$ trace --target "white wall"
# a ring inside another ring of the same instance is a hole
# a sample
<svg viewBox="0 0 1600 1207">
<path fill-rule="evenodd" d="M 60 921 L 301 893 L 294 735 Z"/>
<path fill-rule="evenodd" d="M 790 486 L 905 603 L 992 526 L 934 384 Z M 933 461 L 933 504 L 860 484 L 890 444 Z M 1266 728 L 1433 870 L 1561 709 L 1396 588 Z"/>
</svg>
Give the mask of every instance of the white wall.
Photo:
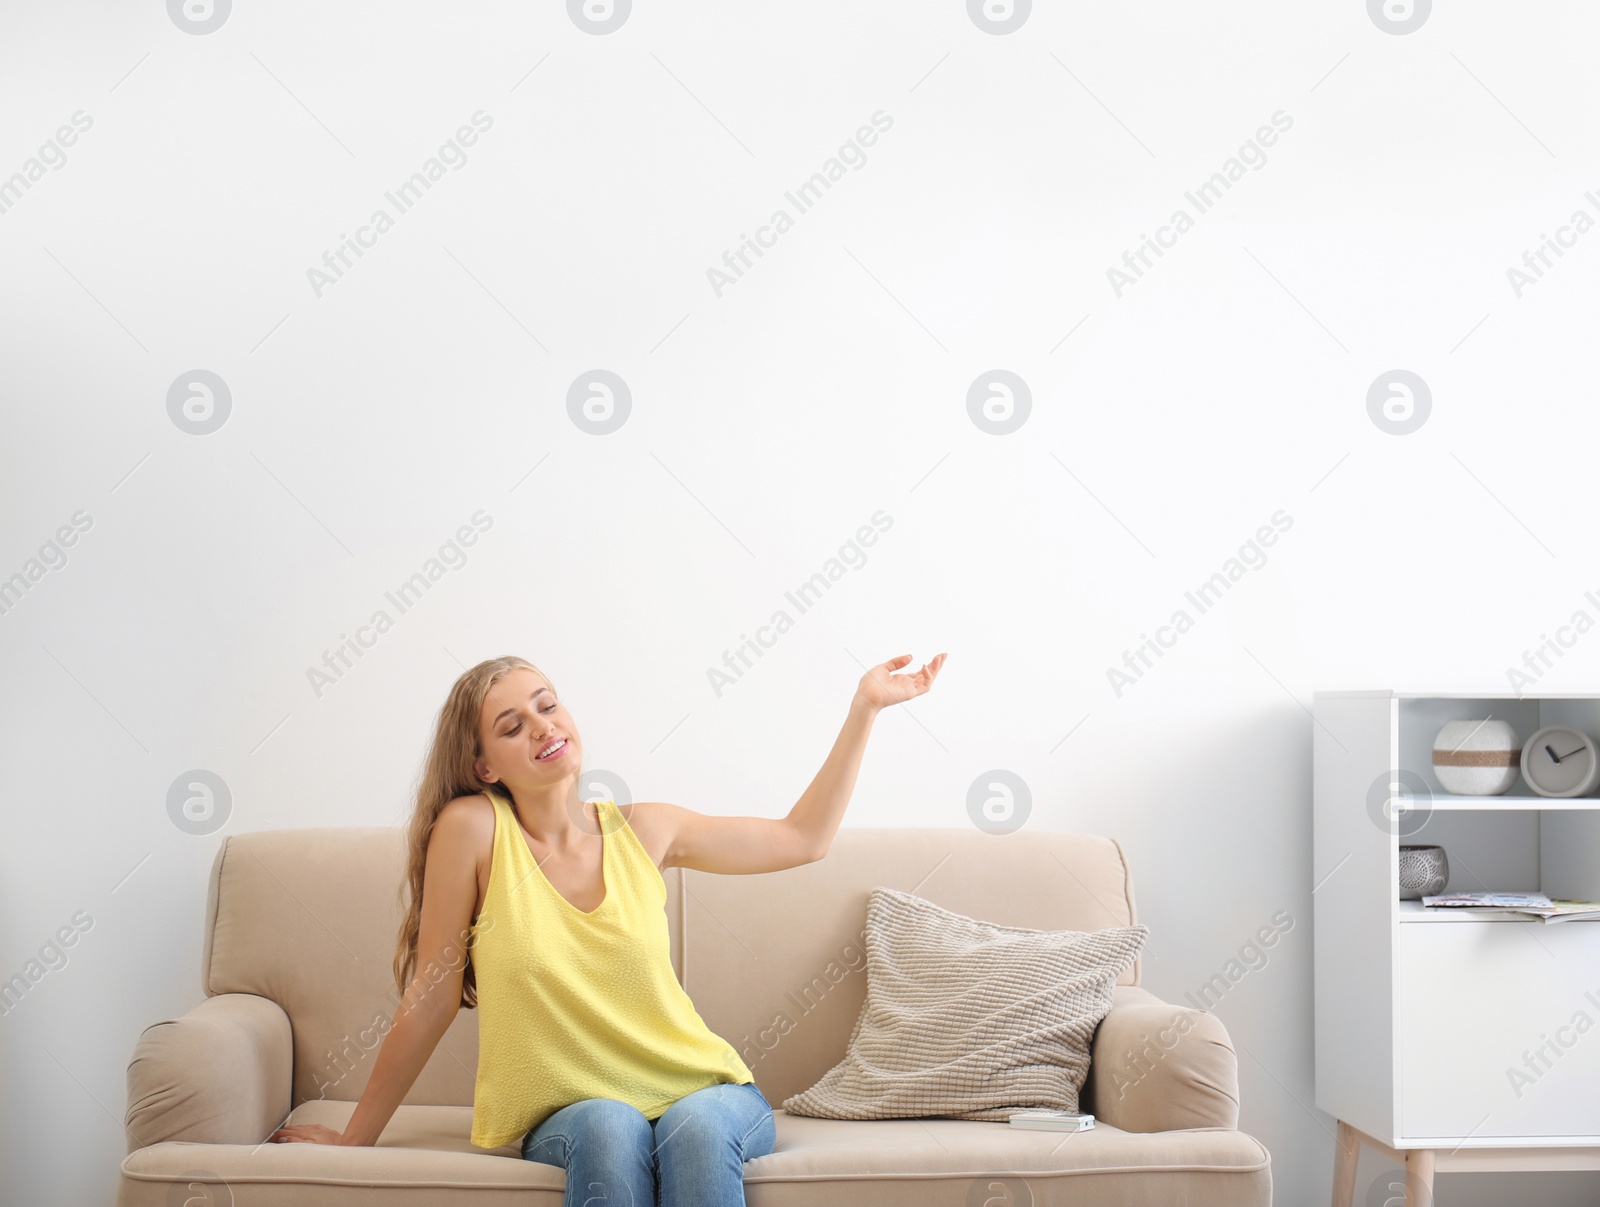
<svg viewBox="0 0 1600 1207">
<path fill-rule="evenodd" d="M 1361 1 L 1037 5 L 1014 33 L 985 33 L 959 0 L 914 4 L 639 3 L 612 34 L 584 33 L 559 4 L 238 4 L 212 33 L 184 33 L 160 5 L 11 3 L 0 18 L 0 175 L 21 171 L 79 110 L 88 127 L 0 216 L 0 343 L 4 404 L 0 578 L 17 573 L 80 511 L 76 544 L 0 618 L 1 748 L 9 841 L 0 845 L 0 979 L 14 975 L 80 910 L 94 926 L 0 1021 L 7 1196 L 42 1205 L 108 1201 L 121 1152 L 126 1063 L 141 1028 L 196 1003 L 206 872 L 221 836 L 266 827 L 399 823 L 435 710 L 464 665 L 514 651 L 549 670 L 583 724 L 591 765 L 618 771 L 635 794 L 716 812 L 783 813 L 823 761 L 864 663 L 951 652 L 934 693 L 880 719 L 846 825 L 966 825 L 966 789 L 981 772 L 1008 768 L 1032 791 L 1030 826 L 1117 835 L 1133 859 L 1151 988 L 1178 1001 L 1282 909 L 1297 925 L 1217 1008 L 1240 1048 L 1244 1127 L 1272 1150 L 1279 1203 L 1326 1201 L 1333 1123 L 1311 1105 L 1310 696 L 1317 687 L 1497 687 L 1593 587 L 1594 283 L 1600 236 L 1583 237 L 1519 296 L 1506 271 L 1579 210 L 1600 216 L 1589 115 L 1596 14 L 1591 5 L 1442 4 L 1411 34 L 1384 32 Z M 480 110 L 493 125 L 320 296 L 307 273 Z M 1589 1202 L 1596 1180 L 1570 1176 L 1440 1180 L 1441 1203 Z M 1418 431 L 1396 436 L 1368 416 L 1368 387 L 1397 367 L 1427 382 L 1433 409 Z M 568 387 L 598 367 L 625 381 L 633 409 L 617 431 L 591 435 L 568 418 Z M 168 818 L 167 789 L 194 768 L 220 776 L 232 800 L 221 830 L 190 835 Z M 968 387 L 1000 368 L 1027 383 L 1032 411 L 1011 435 L 983 431 L 968 414 Z M 232 411 L 207 435 L 168 417 L 168 388 L 197 367 L 226 382 Z M 384 599 L 479 511 L 493 524 L 408 614 Z M 1203 615 L 1184 600 L 1277 513 L 1291 522 L 1259 563 Z M 881 511 L 892 526 L 808 613 L 784 600 Z M 893 123 L 806 213 L 785 199 L 879 111 Z M 1207 213 L 1185 199 L 1279 112 L 1292 123 Z M 396 621 L 336 683 L 316 691 L 307 670 L 381 607 Z M 707 272 L 781 206 L 793 225 L 720 297 Z M 1115 289 L 1107 272 L 1182 206 L 1194 222 L 1134 284 Z M 707 672 L 781 608 L 796 622 L 720 695 Z M 1120 693 L 1107 672 L 1182 607 L 1195 624 Z M 1593 690 L 1600 639 L 1570 649 L 1539 690 Z"/>
</svg>

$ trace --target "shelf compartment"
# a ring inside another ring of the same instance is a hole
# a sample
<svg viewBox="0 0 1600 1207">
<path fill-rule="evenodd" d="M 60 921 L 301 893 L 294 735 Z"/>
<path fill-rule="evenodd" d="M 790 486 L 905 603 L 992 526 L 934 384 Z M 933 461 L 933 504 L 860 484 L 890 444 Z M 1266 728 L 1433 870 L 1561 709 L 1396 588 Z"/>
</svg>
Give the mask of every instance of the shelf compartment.
<svg viewBox="0 0 1600 1207">
<path fill-rule="evenodd" d="M 1534 794 L 1520 774 L 1504 797 L 1459 796 L 1446 792 L 1436 777 L 1432 764 L 1433 741 L 1446 721 L 1491 717 L 1509 722 L 1522 742 L 1545 725 L 1558 723 L 1570 725 L 1600 739 L 1600 698 L 1580 696 L 1526 698 L 1440 694 L 1429 696 L 1397 695 L 1399 768 L 1421 777 L 1433 795 L 1433 809 L 1555 808 L 1600 808 L 1600 793 L 1578 798 L 1547 798 Z"/>
</svg>

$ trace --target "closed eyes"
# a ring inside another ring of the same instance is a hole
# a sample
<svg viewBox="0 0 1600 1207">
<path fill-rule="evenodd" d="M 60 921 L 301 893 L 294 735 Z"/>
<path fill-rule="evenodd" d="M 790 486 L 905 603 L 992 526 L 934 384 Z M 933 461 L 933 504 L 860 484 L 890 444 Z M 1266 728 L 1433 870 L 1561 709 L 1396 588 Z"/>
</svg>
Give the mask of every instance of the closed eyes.
<svg viewBox="0 0 1600 1207">
<path fill-rule="evenodd" d="M 500 736 L 513 736 L 521 729 L 521 724 L 519 721 L 515 726 Z M 552 704 L 539 710 L 540 712 L 547 713 L 555 710 L 556 705 Z"/>
</svg>

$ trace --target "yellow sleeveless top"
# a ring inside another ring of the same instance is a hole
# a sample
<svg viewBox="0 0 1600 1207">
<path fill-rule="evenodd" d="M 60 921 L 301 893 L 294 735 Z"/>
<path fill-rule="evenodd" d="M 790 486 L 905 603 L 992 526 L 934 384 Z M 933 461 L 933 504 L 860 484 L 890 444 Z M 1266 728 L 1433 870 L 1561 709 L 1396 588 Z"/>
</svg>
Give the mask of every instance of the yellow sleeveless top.
<svg viewBox="0 0 1600 1207">
<path fill-rule="evenodd" d="M 665 883 L 658 868 L 612 800 L 597 802 L 606 895 L 597 909 L 585 913 L 561 896 L 539 868 L 508 800 L 488 792 L 495 814 L 492 862 L 483 909 L 471 928 L 479 1017 L 479 1048 L 470 1143 L 488 1149 L 518 1141 L 558 1108 L 589 1097 L 608 1097 L 631 1103 L 652 1121 L 680 1097 L 713 1084 L 754 1082 L 753 1074 L 730 1044 L 708 1028 L 678 980 L 670 962 Z"/>
</svg>

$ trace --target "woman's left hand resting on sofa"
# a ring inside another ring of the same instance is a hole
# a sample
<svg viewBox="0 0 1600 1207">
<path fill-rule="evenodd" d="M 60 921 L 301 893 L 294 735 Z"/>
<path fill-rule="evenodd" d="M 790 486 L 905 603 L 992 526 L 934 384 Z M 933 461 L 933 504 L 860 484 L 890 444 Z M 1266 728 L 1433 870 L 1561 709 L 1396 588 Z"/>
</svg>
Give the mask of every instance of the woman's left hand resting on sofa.
<svg viewBox="0 0 1600 1207">
<path fill-rule="evenodd" d="M 286 1126 L 279 1129 L 268 1138 L 270 1142 L 307 1142 L 338 1145 L 343 1143 L 341 1133 L 321 1124 L 300 1124 Z"/>
</svg>

